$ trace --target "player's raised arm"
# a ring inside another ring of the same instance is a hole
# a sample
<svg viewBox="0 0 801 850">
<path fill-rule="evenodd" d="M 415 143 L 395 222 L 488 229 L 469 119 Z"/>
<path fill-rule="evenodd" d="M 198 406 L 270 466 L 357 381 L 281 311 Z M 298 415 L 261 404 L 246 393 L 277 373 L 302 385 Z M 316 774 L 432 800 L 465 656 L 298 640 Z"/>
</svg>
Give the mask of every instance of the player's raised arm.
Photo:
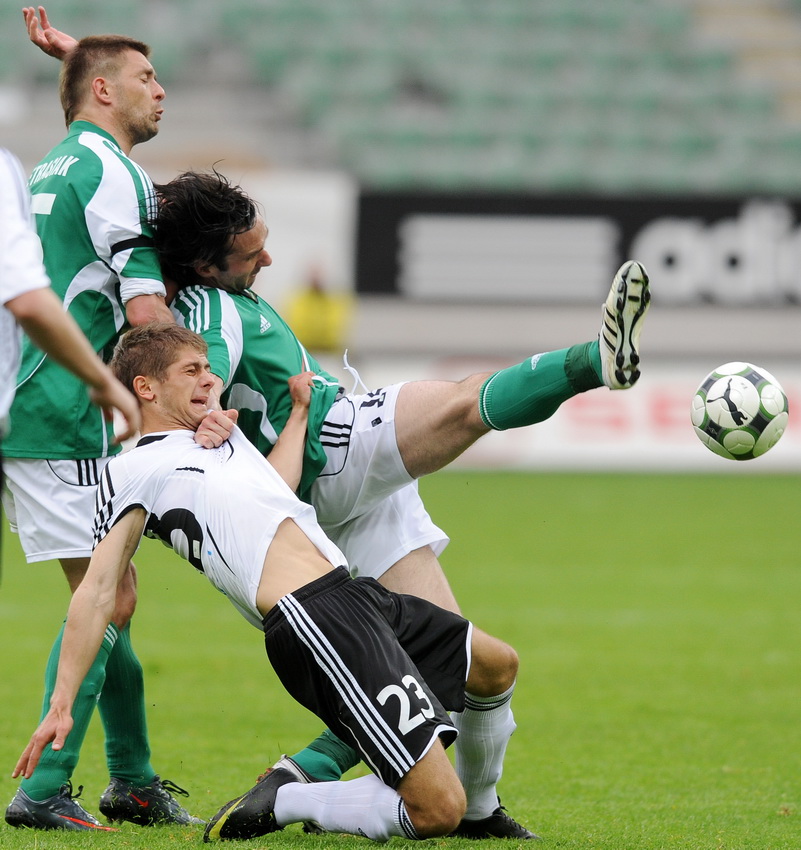
<svg viewBox="0 0 801 850">
<path fill-rule="evenodd" d="M 54 28 L 50 23 L 45 9 L 42 5 L 38 7 L 39 18 L 37 18 L 37 7 L 24 7 L 22 11 L 30 41 L 48 55 L 61 60 L 77 45 L 77 40 L 71 36 Z"/>
<path fill-rule="evenodd" d="M 31 777 L 46 745 L 52 742 L 52 750 L 61 750 L 73 724 L 72 706 L 80 685 L 95 659 L 114 611 L 118 586 L 141 539 L 146 516 L 143 509 L 137 508 L 126 513 L 112 528 L 94 550 L 87 573 L 72 597 L 62 642 L 56 683 L 50 702 L 50 708 L 31 738 L 17 763 L 12 776 Z"/>
<path fill-rule="evenodd" d="M 315 373 L 308 371 L 291 377 L 288 382 L 293 405 L 290 415 L 275 445 L 266 458 L 293 491 L 296 491 L 301 479 L 305 441 L 307 432 L 308 416 L 312 387 L 314 383 Z"/>
</svg>

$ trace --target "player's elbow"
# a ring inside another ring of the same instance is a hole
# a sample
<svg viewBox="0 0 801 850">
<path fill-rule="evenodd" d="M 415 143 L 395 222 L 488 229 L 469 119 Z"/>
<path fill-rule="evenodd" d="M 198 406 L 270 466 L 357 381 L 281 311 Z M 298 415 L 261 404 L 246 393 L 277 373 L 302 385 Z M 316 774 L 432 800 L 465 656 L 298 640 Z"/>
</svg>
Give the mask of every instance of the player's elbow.
<svg viewBox="0 0 801 850">
<path fill-rule="evenodd" d="M 44 332 L 48 331 L 53 323 L 63 317 L 63 308 L 61 302 L 52 290 L 47 287 L 43 287 L 23 293 L 5 302 L 5 306 L 27 333 L 39 330 Z"/>
<path fill-rule="evenodd" d="M 137 326 L 155 322 L 164 322 L 173 323 L 174 319 L 171 312 L 167 306 L 164 297 L 155 294 L 137 296 L 129 300 L 125 305 L 126 319 L 131 326 Z"/>
</svg>

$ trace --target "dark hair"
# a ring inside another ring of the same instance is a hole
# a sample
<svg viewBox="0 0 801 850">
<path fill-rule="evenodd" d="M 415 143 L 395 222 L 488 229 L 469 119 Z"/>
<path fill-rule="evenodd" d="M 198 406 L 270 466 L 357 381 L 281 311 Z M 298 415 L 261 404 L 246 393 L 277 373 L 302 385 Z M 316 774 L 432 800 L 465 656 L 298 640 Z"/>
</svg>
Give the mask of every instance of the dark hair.
<svg viewBox="0 0 801 850">
<path fill-rule="evenodd" d="M 110 366 L 115 375 L 129 390 L 133 391 L 133 381 L 139 375 L 163 380 L 166 376 L 167 369 L 176 361 L 179 350 L 189 347 L 203 354 L 207 354 L 207 344 L 202 337 L 190 330 L 169 322 L 153 322 L 135 327 L 124 334 L 116 345 Z"/>
<path fill-rule="evenodd" d="M 59 88 L 61 102 L 67 125 L 71 124 L 77 111 L 83 103 L 88 93 L 88 83 L 97 76 L 112 76 L 120 69 L 121 59 L 128 50 L 137 51 L 146 57 L 150 57 L 150 47 L 141 41 L 122 35 L 111 34 L 88 36 L 80 40 L 75 48 L 68 52 L 61 66 Z"/>
<path fill-rule="evenodd" d="M 230 183 L 222 174 L 214 170 L 210 173 L 184 172 L 168 183 L 155 186 L 160 202 L 153 222 L 155 243 L 165 277 L 171 279 L 181 288 L 199 281 L 194 267 L 198 264 L 212 264 L 223 270 L 227 268 L 227 255 L 236 236 L 253 229 L 259 213 L 256 204 L 241 188 Z"/>
</svg>

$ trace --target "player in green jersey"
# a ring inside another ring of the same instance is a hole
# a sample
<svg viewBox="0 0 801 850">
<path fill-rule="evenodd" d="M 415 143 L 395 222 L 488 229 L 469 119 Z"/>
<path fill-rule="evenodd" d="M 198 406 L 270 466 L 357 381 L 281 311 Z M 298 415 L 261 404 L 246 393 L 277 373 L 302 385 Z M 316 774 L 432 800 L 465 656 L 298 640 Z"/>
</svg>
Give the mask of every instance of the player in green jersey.
<svg viewBox="0 0 801 850">
<path fill-rule="evenodd" d="M 173 319 L 165 304 L 162 277 L 147 220 L 153 211 L 153 187 L 145 172 L 128 157 L 132 148 L 157 134 L 165 91 L 156 80 L 147 45 L 119 35 L 85 38 L 67 54 L 62 67 L 60 93 L 69 134 L 36 167 L 31 178 L 32 206 L 43 250 L 45 268 L 58 295 L 97 353 L 107 356 L 124 326 Z M 3 445 L 8 488 L 3 497 L 12 527 L 18 531 L 28 562 L 58 558 L 72 592 L 86 571 L 92 548 L 91 524 L 97 480 L 104 465 L 117 450 L 110 425 L 91 401 L 83 383 L 26 341 L 15 399 L 10 412 L 10 432 Z M 131 646 L 129 622 L 136 604 L 135 573 L 132 564 L 117 598 L 110 653 L 98 658 L 78 695 L 76 720 L 86 726 L 97 704 L 104 724 L 110 783 L 101 799 L 100 810 L 110 818 L 144 823 L 197 821 L 181 807 L 151 766 L 145 714 L 142 668 Z M 34 775 L 24 781 L 5 813 L 11 825 L 45 829 L 105 829 L 71 795 L 71 777 L 80 754 L 76 747 L 48 752 Z M 61 639 L 59 634 L 46 669 L 45 711 L 55 678 Z"/>
<path fill-rule="evenodd" d="M 157 188 L 161 201 L 155 223 L 155 238 L 166 277 L 179 287 L 171 307 L 178 321 L 204 336 L 209 346 L 209 360 L 225 405 L 240 410 L 239 424 L 250 440 L 268 454 L 292 409 L 286 379 L 308 369 L 316 373 L 300 494 L 316 507 L 320 524 L 347 555 L 353 574 L 372 576 L 392 590 L 420 596 L 458 613 L 459 608 L 436 558 L 448 539 L 430 520 L 417 493 L 416 479 L 443 467 L 489 430 L 527 426 L 551 417 L 560 404 L 577 393 L 599 387 L 626 389 L 639 379 L 638 338 L 650 298 L 647 276 L 639 263 L 627 262 L 616 275 L 604 309 L 600 338 L 559 351 L 541 353 L 500 372 L 473 375 L 460 382 L 422 381 L 400 384 L 361 394 L 347 393 L 313 360 L 271 306 L 251 290 L 258 272 L 272 263 L 265 246 L 267 228 L 250 197 L 219 174 L 189 173 Z M 509 817 L 499 805 L 496 788 L 508 736 L 514 727 L 508 693 L 488 704 L 468 693 L 466 709 L 454 719 L 461 732 L 457 752 L 457 768 L 468 797 L 467 815 L 456 834 L 468 837 L 532 838 L 532 834 Z M 306 779 L 334 779 L 356 759 L 328 734 L 297 755 L 278 762 Z"/>
<path fill-rule="evenodd" d="M 75 322 L 52 291 L 42 265 L 40 244 L 34 228 L 30 208 L 30 195 L 18 160 L 8 149 L 0 148 L 0 440 L 5 432 L 6 416 L 13 397 L 19 363 L 20 326 L 39 348 L 57 360 L 89 386 L 92 400 L 111 416 L 116 409 L 124 419 L 126 427 L 117 435 L 120 440 L 132 437 L 140 426 L 140 419 L 135 400 L 119 383 L 93 350 Z M 3 479 L 0 452 L 0 489 Z"/>
</svg>

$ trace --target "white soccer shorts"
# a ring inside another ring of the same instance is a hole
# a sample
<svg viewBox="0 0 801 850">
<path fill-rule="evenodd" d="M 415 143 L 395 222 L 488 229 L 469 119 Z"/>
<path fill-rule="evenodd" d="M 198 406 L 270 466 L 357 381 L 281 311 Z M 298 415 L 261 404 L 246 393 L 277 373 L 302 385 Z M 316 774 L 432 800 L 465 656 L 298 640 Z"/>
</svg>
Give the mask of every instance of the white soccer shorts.
<svg viewBox="0 0 801 850">
<path fill-rule="evenodd" d="M 110 458 L 82 460 L 50 460 L 19 458 L 4 458 L 5 485 L 3 493 L 3 502 L 12 532 L 18 533 L 28 564 L 52 559 L 90 557 L 93 545 L 93 522 L 95 514 L 95 497 L 99 475 Z"/>
<path fill-rule="evenodd" d="M 321 433 L 328 460 L 310 493 L 321 526 L 347 557 L 352 575 L 368 576 L 377 579 L 401 558 L 418 548 L 429 545 L 438 556 L 450 542 L 448 536 L 433 523 L 418 494 L 417 483 L 405 469 L 397 446 L 394 415 L 398 394 L 403 383 L 398 383 L 363 395 L 347 394 L 336 401 L 327 415 Z"/>
</svg>

